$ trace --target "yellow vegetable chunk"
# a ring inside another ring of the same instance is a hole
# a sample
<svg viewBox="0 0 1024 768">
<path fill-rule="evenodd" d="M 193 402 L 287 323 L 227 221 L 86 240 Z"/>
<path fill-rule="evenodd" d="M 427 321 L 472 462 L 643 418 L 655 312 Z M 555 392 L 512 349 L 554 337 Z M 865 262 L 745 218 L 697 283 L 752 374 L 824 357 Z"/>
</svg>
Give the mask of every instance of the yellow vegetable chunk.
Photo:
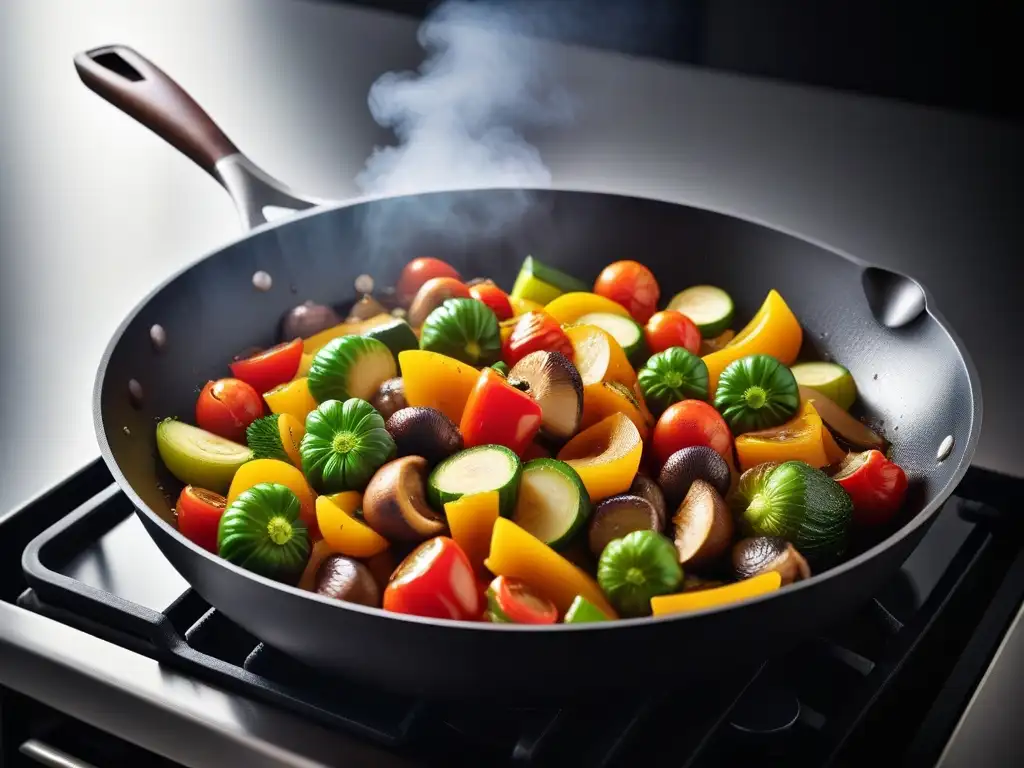
<svg viewBox="0 0 1024 768">
<path fill-rule="evenodd" d="M 422 350 L 407 350 L 399 353 L 399 364 L 401 368 L 406 401 L 411 406 L 431 407 L 442 412 L 458 425 L 470 393 L 477 381 L 480 372 L 475 368 L 458 360 L 438 353 Z"/>
<path fill-rule="evenodd" d="M 584 386 L 601 381 L 616 381 L 628 387 L 632 388 L 637 379 L 635 371 L 630 364 L 622 347 L 609 333 L 593 325 L 568 326 L 564 330 L 573 346 L 574 362 L 581 376 Z"/>
<path fill-rule="evenodd" d="M 544 305 L 532 300 L 513 296 L 509 296 L 509 302 L 513 311 L 513 317 L 518 317 L 532 311 L 544 311 Z"/>
<path fill-rule="evenodd" d="M 317 403 L 308 390 L 308 378 L 302 377 L 281 385 L 263 394 L 263 398 L 273 414 L 289 414 L 304 424 L 307 415 L 317 407 Z"/>
<path fill-rule="evenodd" d="M 835 443 L 811 402 L 805 400 L 796 415 L 784 424 L 775 427 L 743 434 L 735 438 L 735 447 L 742 471 L 765 462 L 783 462 L 791 460 L 803 461 L 815 468 L 820 468 L 832 463 L 845 455 Z"/>
<path fill-rule="evenodd" d="M 575 323 L 579 318 L 591 313 L 604 313 L 613 314 L 624 317 L 630 317 L 629 312 L 621 305 L 616 302 L 594 293 L 584 292 L 569 292 L 561 295 L 545 305 L 544 310 L 561 324 Z"/>
<path fill-rule="evenodd" d="M 321 534 L 325 540 L 336 553 L 355 558 L 369 558 L 387 549 L 389 545 L 388 540 L 336 504 L 327 496 L 319 496 L 316 501 L 316 515 Z"/>
<path fill-rule="evenodd" d="M 614 413 L 576 435 L 559 451 L 557 458 L 569 464 L 580 476 L 593 503 L 623 492 L 631 486 L 640 465 L 643 446 L 639 431 L 630 419 L 623 413 Z"/>
<path fill-rule="evenodd" d="M 480 570 L 488 554 L 494 525 L 499 516 L 499 491 L 486 491 L 466 495 L 445 504 L 445 512 L 452 538 L 466 553 L 474 567 Z"/>
<path fill-rule="evenodd" d="M 724 586 L 669 595 L 653 596 L 650 602 L 653 615 L 659 616 L 696 611 L 737 602 L 768 593 L 778 589 L 781 584 L 781 576 L 778 571 L 770 571 L 745 580 Z"/>
<path fill-rule="evenodd" d="M 311 529 L 311 538 L 315 535 L 316 512 L 315 511 L 316 495 L 299 469 L 286 462 L 275 459 L 256 459 L 243 464 L 234 475 L 227 497 L 228 506 L 244 491 L 260 483 L 279 483 L 289 488 L 297 496 L 300 503 L 300 517 Z"/>
<path fill-rule="evenodd" d="M 293 377 L 293 380 L 307 376 L 312 362 L 316 354 L 307 353 L 303 353 L 300 359 L 300 364 L 296 373 Z"/>
<path fill-rule="evenodd" d="M 581 595 L 610 618 L 617 618 L 617 614 L 605 598 L 598 584 L 589 575 L 507 518 L 499 517 L 494 524 L 489 555 L 484 564 L 495 575 L 522 580 L 554 603 L 563 616 L 577 595 Z"/>
<path fill-rule="evenodd" d="M 646 409 L 642 405 L 642 400 L 637 398 L 633 391 L 618 382 L 598 382 L 584 386 L 583 397 L 583 409 L 580 430 L 586 429 L 615 413 L 621 413 L 627 416 L 637 428 L 642 441 L 647 441 L 653 422 L 645 413 Z"/>
<path fill-rule="evenodd" d="M 291 414 L 285 413 L 279 415 L 277 422 L 280 440 L 284 451 L 295 466 L 301 468 L 301 456 L 299 452 L 299 445 L 305 433 L 304 423 Z"/>
<path fill-rule="evenodd" d="M 303 340 L 303 353 L 314 355 L 331 340 L 348 335 L 360 335 L 377 326 L 393 321 L 394 317 L 387 313 L 381 313 L 362 321 L 344 322 L 327 329 Z"/>
<path fill-rule="evenodd" d="M 349 490 L 327 495 L 329 500 L 351 516 L 357 510 L 362 509 L 363 495 L 360 491 L 353 491 Z"/>
</svg>

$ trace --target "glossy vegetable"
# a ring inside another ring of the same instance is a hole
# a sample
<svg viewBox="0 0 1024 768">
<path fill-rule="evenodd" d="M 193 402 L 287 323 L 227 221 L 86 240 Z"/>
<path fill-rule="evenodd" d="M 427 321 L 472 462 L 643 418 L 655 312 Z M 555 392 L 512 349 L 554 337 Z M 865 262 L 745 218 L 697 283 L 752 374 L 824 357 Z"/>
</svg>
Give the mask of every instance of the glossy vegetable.
<svg viewBox="0 0 1024 768">
<path fill-rule="evenodd" d="M 708 285 L 697 285 L 686 289 L 676 294 L 669 302 L 668 309 L 682 313 L 694 323 L 703 337 L 715 337 L 729 328 L 732 322 L 734 313 L 734 305 L 730 296 L 720 288 Z"/>
<path fill-rule="evenodd" d="M 616 381 L 628 387 L 632 387 L 636 380 L 636 374 L 619 343 L 606 331 L 594 325 L 575 325 L 565 329 L 565 333 L 573 346 L 572 359 L 581 376 L 584 386 L 602 381 Z"/>
<path fill-rule="evenodd" d="M 514 366 L 528 354 L 539 351 L 560 352 L 569 359 L 573 359 L 573 345 L 566 334 L 555 320 L 545 313 L 534 311 L 522 315 L 514 325 L 508 337 L 503 341 L 502 356 L 503 361 L 510 366 Z"/>
<path fill-rule="evenodd" d="M 194 426 L 171 418 L 161 420 L 156 429 L 156 441 L 159 455 L 167 469 L 182 483 L 221 493 L 227 490 L 238 469 L 252 459 L 252 451 L 247 446 L 236 443 Z"/>
<path fill-rule="evenodd" d="M 466 448 L 493 445 L 505 446 L 520 457 L 532 441 L 541 426 L 542 410 L 540 403 L 513 386 L 495 370 L 486 367 L 480 374 L 477 382 L 467 401 L 460 424 L 460 428 Z"/>
<path fill-rule="evenodd" d="M 415 328 L 421 327 L 429 315 L 446 301 L 450 299 L 470 299 L 469 289 L 461 282 L 452 278 L 441 277 L 428 280 L 418 291 L 408 311 L 407 318 L 410 324 Z"/>
<path fill-rule="evenodd" d="M 889 460 L 878 450 L 871 449 L 860 453 L 852 453 L 846 458 L 833 478 L 850 496 L 854 505 L 853 519 L 856 524 L 868 526 L 887 523 L 902 506 L 908 489 L 907 476 L 901 467 Z"/>
<path fill-rule="evenodd" d="M 363 499 L 363 517 L 366 523 L 378 533 L 392 541 L 418 542 L 441 533 L 446 525 L 440 514 L 427 503 L 427 491 L 426 482 L 428 467 L 424 457 L 406 456 L 387 463 L 376 472 L 367 485 Z"/>
<path fill-rule="evenodd" d="M 616 613 L 606 599 L 597 583 L 583 571 L 542 542 L 508 519 L 501 517 L 494 524 L 490 552 L 485 564 L 488 570 L 495 574 L 522 580 L 554 603 L 561 613 L 568 609 L 577 595 L 584 597 L 610 618 L 617 618 Z"/>
<path fill-rule="evenodd" d="M 658 461 L 663 465 L 672 454 L 683 448 L 704 445 L 716 450 L 730 465 L 732 460 L 732 434 L 722 416 L 708 403 L 691 398 L 671 405 L 660 417 L 655 427 L 653 437 L 653 450 Z"/>
<path fill-rule="evenodd" d="M 328 400 L 320 404 L 306 419 L 306 432 L 300 444 L 303 472 L 313 487 L 321 493 L 334 493 L 347 490 L 361 490 L 379 467 L 395 456 L 396 446 L 385 426 L 383 418 L 363 399 L 351 398 L 345 401 Z"/>
<path fill-rule="evenodd" d="M 308 377 L 301 377 L 264 393 L 263 398 L 272 412 L 276 414 L 288 414 L 304 424 L 307 415 L 316 408 L 317 402 L 309 392 Z"/>
<path fill-rule="evenodd" d="M 481 283 L 469 287 L 470 296 L 490 308 L 499 321 L 506 320 L 512 318 L 514 313 L 507 294 L 498 287 L 492 283 Z"/>
<path fill-rule="evenodd" d="M 253 453 L 253 458 L 270 458 L 288 462 L 301 468 L 301 456 L 299 452 L 299 445 L 305 433 L 304 424 L 289 414 L 272 414 L 260 418 L 250 424 L 246 431 L 246 441 Z"/>
<path fill-rule="evenodd" d="M 627 493 L 633 495 L 639 496 L 649 501 L 655 510 L 660 520 L 664 521 L 667 517 L 667 505 L 665 497 L 658 484 L 641 470 L 635 477 Z"/>
<path fill-rule="evenodd" d="M 463 438 L 458 428 L 451 420 L 438 410 L 424 407 L 408 407 L 394 413 L 386 422 L 386 429 L 396 444 L 398 456 L 416 455 L 424 457 L 429 465 L 433 466 L 463 449 Z"/>
<path fill-rule="evenodd" d="M 811 403 L 805 401 L 794 418 L 776 427 L 740 435 L 734 442 L 741 469 L 745 470 L 766 462 L 780 462 L 788 460 L 798 460 L 819 468 L 840 460 L 844 454 L 838 449 Z"/>
<path fill-rule="evenodd" d="M 408 306 L 424 283 L 433 278 L 443 277 L 461 280 L 459 272 L 448 263 L 434 257 L 417 257 L 406 264 L 401 273 L 396 285 L 396 297 L 403 306 Z"/>
<path fill-rule="evenodd" d="M 518 317 L 529 312 L 544 310 L 544 305 L 534 301 L 515 297 L 510 295 L 508 300 L 513 311 L 513 318 Z"/>
<path fill-rule="evenodd" d="M 634 424 L 623 414 L 617 412 L 578 434 L 559 451 L 557 458 L 569 464 L 579 475 L 587 490 L 592 502 L 625 492 L 631 485 L 639 467 L 643 446 L 639 433 Z"/>
<path fill-rule="evenodd" d="M 393 316 L 387 313 L 381 313 L 365 320 L 359 321 L 346 321 L 326 329 L 310 337 L 303 339 L 303 353 L 314 355 L 331 341 L 335 339 L 350 335 L 361 335 L 371 329 L 381 325 L 387 324 L 393 321 Z"/>
<path fill-rule="evenodd" d="M 348 335 L 328 342 L 315 356 L 307 378 L 310 394 L 320 403 L 330 400 L 346 401 L 353 397 L 368 401 L 377 391 L 382 382 L 397 375 L 396 360 L 384 343 L 375 339 L 360 336 Z"/>
<path fill-rule="evenodd" d="M 383 595 L 383 608 L 390 611 L 433 618 L 461 620 L 475 619 L 480 615 L 481 601 L 472 567 L 466 555 L 453 539 L 442 536 L 436 536 L 418 546 L 396 569 Z"/>
<path fill-rule="evenodd" d="M 833 401 L 841 408 L 848 411 L 855 401 L 857 396 L 857 390 L 855 382 L 848 369 L 838 364 L 831 362 L 805 362 L 794 365 L 791 370 L 799 386 L 815 390 Z"/>
<path fill-rule="evenodd" d="M 384 344 L 391 352 L 398 368 L 398 375 L 401 376 L 401 368 L 397 358 L 402 351 L 419 349 L 419 339 L 408 323 L 402 319 L 395 319 L 390 322 L 385 323 L 366 331 L 363 335 L 368 338 L 376 339 Z"/>
<path fill-rule="evenodd" d="M 622 348 L 630 364 L 634 366 L 639 366 L 645 361 L 649 354 L 648 345 L 645 339 L 644 330 L 635 320 L 628 316 L 624 316 L 614 313 L 596 312 L 583 315 L 575 322 L 580 325 L 593 325 L 602 329 L 612 336 Z"/>
<path fill-rule="evenodd" d="M 313 543 L 309 557 L 297 584 L 298 588 L 307 591 L 316 592 L 316 581 L 317 573 L 321 564 L 329 557 L 337 553 L 323 538 Z"/>
<path fill-rule="evenodd" d="M 220 519 L 226 509 L 226 500 L 224 496 L 195 486 L 187 485 L 179 495 L 175 508 L 178 530 L 189 540 L 212 553 L 217 554 L 217 534 Z"/>
<path fill-rule="evenodd" d="M 629 312 L 621 304 L 594 293 L 586 292 L 570 292 L 560 296 L 543 307 L 543 311 L 552 317 L 560 324 L 576 324 L 582 316 L 594 314 L 610 314 L 631 319 Z"/>
<path fill-rule="evenodd" d="M 813 405 L 816 412 L 824 422 L 848 443 L 853 446 L 863 449 L 875 448 L 881 450 L 887 446 L 885 439 L 849 414 L 833 401 L 822 393 L 804 386 L 799 386 L 799 392 L 802 403 L 809 403 Z"/>
<path fill-rule="evenodd" d="M 420 345 L 422 349 L 446 355 L 477 367 L 489 366 L 501 357 L 501 340 L 496 316 L 490 308 L 477 300 L 456 298 L 447 300 L 429 314 L 423 324 L 420 337 Z"/>
<path fill-rule="evenodd" d="M 416 350 L 401 352 L 399 358 L 403 373 L 403 382 L 405 399 L 409 406 L 419 406 L 435 408 L 443 413 L 456 424 L 460 423 L 466 402 L 477 381 L 479 373 L 475 368 L 452 358 L 428 351 Z"/>
<path fill-rule="evenodd" d="M 591 505 L 587 490 L 577 472 L 565 462 L 553 459 L 538 458 L 523 465 L 515 509 L 511 519 L 525 530 L 553 548 L 558 549 L 567 544 L 574 535 L 587 521 L 591 512 Z"/>
<path fill-rule="evenodd" d="M 731 483 L 731 472 L 727 463 L 718 452 L 706 446 L 689 446 L 673 453 L 663 465 L 658 478 L 658 483 L 664 495 L 668 507 L 674 510 L 682 503 L 695 480 L 702 480 L 710 484 L 723 497 L 728 491 Z"/>
<path fill-rule="evenodd" d="M 708 395 L 708 370 L 702 359 L 680 347 L 671 347 L 650 357 L 644 366 L 638 373 L 639 386 L 646 402 L 653 414 L 660 415 L 672 404 L 685 400 L 706 400 Z"/>
<path fill-rule="evenodd" d="M 494 524 L 499 516 L 499 495 L 497 491 L 486 491 L 478 493 L 467 494 L 454 501 L 447 502 L 444 506 L 445 514 L 452 537 L 463 549 L 476 570 L 480 571 L 489 551 Z"/>
<path fill-rule="evenodd" d="M 251 386 L 256 393 L 262 393 L 290 380 L 297 374 L 303 351 L 302 338 L 295 338 L 245 359 L 231 363 L 230 368 L 233 376 Z"/>
<path fill-rule="evenodd" d="M 554 624 L 558 618 L 558 610 L 552 602 L 541 596 L 520 580 L 498 576 L 491 582 L 486 591 L 487 609 L 485 616 L 488 621 L 500 623 L 541 624 Z"/>
<path fill-rule="evenodd" d="M 284 486 L 294 493 L 300 504 L 300 517 L 309 531 L 312 539 L 320 538 L 316 520 L 315 496 L 301 471 L 287 462 L 271 459 L 255 459 L 242 465 L 235 474 L 227 493 L 228 506 L 248 489 L 262 483 L 270 483 Z"/>
<path fill-rule="evenodd" d="M 735 332 L 731 330 L 727 330 L 717 336 L 712 338 L 702 338 L 701 349 L 700 353 L 702 357 L 725 348 L 732 340 L 735 336 Z"/>
<path fill-rule="evenodd" d="M 374 576 L 364 564 L 343 555 L 335 554 L 324 559 L 316 571 L 314 584 L 316 593 L 329 598 L 374 607 L 380 606 L 380 590 Z"/>
<path fill-rule="evenodd" d="M 718 491 L 704 480 L 698 479 L 693 481 L 684 499 L 672 517 L 672 533 L 678 561 L 682 565 L 699 569 L 713 562 L 728 550 L 733 540 L 734 526 L 732 514 Z"/>
<path fill-rule="evenodd" d="M 795 415 L 799 407 L 800 401 L 796 380 L 790 370 L 773 357 L 761 354 L 755 354 L 737 360 L 727 366 L 720 376 L 714 400 L 714 405 L 729 425 L 734 435 L 775 427 L 787 421 Z"/>
<path fill-rule="evenodd" d="M 304 569 L 311 550 L 310 536 L 300 514 L 300 500 L 287 486 L 267 481 L 250 487 L 230 501 L 220 521 L 218 532 L 218 552 L 221 557 L 241 567 L 269 578 L 295 584 Z"/>
<path fill-rule="evenodd" d="M 522 264 L 511 292 L 512 297 L 529 300 L 546 304 L 565 292 L 586 291 L 586 286 L 573 276 L 549 266 L 528 255 Z"/>
<path fill-rule="evenodd" d="M 405 396 L 403 379 L 399 377 L 384 380 L 370 401 L 370 403 L 386 421 L 396 412 L 409 406 Z"/>
<path fill-rule="evenodd" d="M 683 571 L 676 559 L 676 550 L 666 538 L 651 530 L 638 530 L 610 542 L 600 556 L 597 573 L 598 582 L 605 595 L 622 616 L 627 617 L 649 615 L 651 611 L 650 601 L 652 597 L 673 592 L 682 583 Z"/>
<path fill-rule="evenodd" d="M 556 441 L 565 441 L 576 433 L 580 425 L 583 407 L 583 387 L 580 375 L 574 364 L 560 352 L 550 352 L 538 351 L 525 356 L 506 374 L 510 385 L 525 392 L 539 404 L 542 412 L 540 428 L 544 435 Z"/>
<path fill-rule="evenodd" d="M 792 544 L 781 537 L 756 537 L 740 540 L 733 548 L 731 557 L 733 572 L 738 579 L 746 579 L 772 571 L 779 572 L 782 585 L 809 578 L 811 574 L 809 565 Z"/>
<path fill-rule="evenodd" d="M 341 323 L 343 319 L 330 307 L 309 300 L 288 311 L 281 319 L 279 338 L 286 340 L 297 338 L 306 339 Z"/>
<path fill-rule="evenodd" d="M 351 307 L 346 318 L 347 322 L 360 322 L 387 312 L 389 311 L 382 303 L 372 296 L 368 294 L 363 294 Z"/>
<path fill-rule="evenodd" d="M 678 594 L 659 596 L 651 599 L 651 608 L 653 615 L 659 616 L 696 611 L 733 604 L 769 593 L 779 588 L 781 584 L 780 574 L 774 570 L 739 582 L 717 587 L 689 591 Z"/>
<path fill-rule="evenodd" d="M 565 614 L 563 622 L 569 624 L 607 621 L 608 617 L 582 596 L 577 596 L 574 600 Z"/>
<path fill-rule="evenodd" d="M 465 450 L 445 460 L 430 473 L 427 484 L 430 501 L 434 508 L 441 509 L 448 503 L 468 494 L 474 494 L 493 490 L 499 492 L 499 508 L 502 516 L 510 516 L 515 508 L 522 466 L 518 456 L 508 448 L 500 445 L 484 445 Z"/>
<path fill-rule="evenodd" d="M 640 496 L 628 494 L 620 494 L 601 501 L 595 509 L 590 521 L 587 540 L 590 551 L 595 557 L 599 557 L 610 542 L 634 531 L 647 530 L 661 533 L 665 524 L 665 517 L 649 500 Z"/>
<path fill-rule="evenodd" d="M 241 380 L 230 378 L 226 378 L 215 381 L 208 381 L 201 391 L 196 403 L 195 413 L 197 426 L 212 433 L 236 442 L 244 441 L 247 427 L 255 420 L 263 415 L 263 402 L 258 392 Z"/>
<path fill-rule="evenodd" d="M 655 312 L 660 295 L 660 289 L 652 272 L 641 263 L 631 260 L 616 261 L 604 268 L 596 280 L 593 292 L 618 303 L 627 309 L 637 322 L 645 324 Z"/>
<path fill-rule="evenodd" d="M 618 382 L 596 382 L 583 388 L 583 410 L 579 428 L 586 429 L 613 414 L 620 413 L 630 419 L 636 427 L 643 441 L 647 442 L 653 423 L 653 419 L 630 388 Z"/>
<path fill-rule="evenodd" d="M 694 355 L 699 353 L 702 339 L 702 335 L 693 321 L 685 315 L 679 312 L 671 310 L 658 312 L 651 317 L 644 328 L 644 333 L 647 346 L 652 353 L 657 353 L 676 347 L 682 348 Z"/>
<path fill-rule="evenodd" d="M 320 533 L 333 552 L 359 558 L 369 558 L 389 548 L 389 541 L 354 516 L 355 509 L 348 509 L 332 497 L 321 496 L 316 499 L 316 517 Z"/>
</svg>

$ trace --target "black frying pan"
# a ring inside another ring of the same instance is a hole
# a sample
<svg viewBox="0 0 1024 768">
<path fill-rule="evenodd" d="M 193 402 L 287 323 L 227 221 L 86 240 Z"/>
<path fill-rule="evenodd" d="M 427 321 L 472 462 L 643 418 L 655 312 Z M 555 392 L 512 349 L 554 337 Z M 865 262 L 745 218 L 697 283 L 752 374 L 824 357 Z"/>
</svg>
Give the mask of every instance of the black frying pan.
<svg viewBox="0 0 1024 768">
<path fill-rule="evenodd" d="M 103 456 L 163 554 L 206 601 L 268 644 L 309 664 L 397 689 L 441 695 L 471 693 L 558 695 L 592 688 L 629 687 L 716 674 L 738 663 L 756 661 L 848 614 L 880 588 L 912 551 L 968 467 L 979 436 L 982 408 L 976 369 L 922 287 L 913 280 L 773 228 L 718 212 L 653 200 L 578 191 L 499 189 L 451 191 L 321 206 L 274 225 L 262 223 L 262 204 L 309 208 L 313 202 L 284 190 L 247 160 L 188 96 L 158 69 L 130 49 L 115 46 L 80 54 L 74 61 L 89 88 L 154 130 L 212 174 L 232 194 L 251 233 L 202 258 L 155 289 L 119 326 L 100 363 L 95 388 L 95 424 Z M 426 620 L 333 601 L 252 574 L 198 548 L 175 530 L 170 512 L 173 496 L 155 450 L 154 424 L 170 414 L 191 421 L 196 393 L 203 382 L 226 375 L 226 362 L 244 348 L 275 344 L 278 319 L 303 299 L 338 305 L 352 300 L 354 278 L 368 272 L 379 285 L 393 285 L 405 260 L 424 252 L 444 257 L 465 275 L 486 275 L 509 287 L 523 255 L 534 254 L 587 281 L 614 259 L 641 258 L 668 292 L 696 283 L 722 284 L 734 296 L 740 325 L 754 313 L 771 287 L 779 290 L 805 327 L 805 356 L 828 355 L 850 367 L 860 387 L 862 412 L 882 422 L 895 443 L 895 458 L 912 478 L 906 511 L 895 526 L 831 570 L 746 603 L 686 615 L 538 628 Z M 426 203 L 466 211 L 521 205 L 525 198 L 531 204 L 516 225 L 488 238 L 428 227 L 418 218 L 407 219 L 398 251 L 368 234 L 367 219 L 399 222 L 412 204 Z M 257 270 L 273 278 L 268 291 L 253 287 Z M 150 329 L 162 328 L 166 343 L 154 346 Z"/>
</svg>

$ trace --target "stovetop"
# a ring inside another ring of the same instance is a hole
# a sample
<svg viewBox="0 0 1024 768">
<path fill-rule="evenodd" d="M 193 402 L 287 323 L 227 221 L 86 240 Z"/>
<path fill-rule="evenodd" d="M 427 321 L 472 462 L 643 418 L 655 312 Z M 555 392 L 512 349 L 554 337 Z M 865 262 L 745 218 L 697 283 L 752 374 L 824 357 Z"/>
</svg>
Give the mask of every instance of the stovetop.
<svg viewBox="0 0 1024 768">
<path fill-rule="evenodd" d="M 208 606 L 162 557 L 103 465 L 97 462 L 0 523 L 0 660 L 13 647 L 24 661 L 84 669 L 93 684 L 84 703 L 71 677 L 59 678 L 41 699 L 88 722 L 156 671 L 134 706 L 121 709 L 119 723 L 127 730 L 154 705 L 164 712 L 188 712 L 192 732 L 205 738 L 234 725 L 233 741 L 252 749 L 246 765 L 442 765 L 715 766 L 757 760 L 761 765 L 799 766 L 884 764 L 931 765 L 939 757 L 1024 596 L 1024 555 L 1014 523 L 1003 515 L 1022 482 L 973 469 L 895 578 L 854 616 L 782 656 L 755 667 L 724 670 L 715 685 L 697 690 L 662 690 L 653 671 L 644 694 L 593 701 L 506 702 L 493 691 L 472 702 L 430 701 L 387 693 L 322 675 L 272 650 Z M 130 739 L 184 764 L 218 764 L 210 751 L 182 757 L 182 723 L 168 714 L 162 736 Z M 32 676 L 20 667 L 0 674 L 0 683 L 31 693 Z M 46 639 L 66 638 L 75 642 L 47 648 Z M 301 751 L 316 740 L 320 755 Z M 294 731 L 284 739 L 281 722 Z"/>
</svg>

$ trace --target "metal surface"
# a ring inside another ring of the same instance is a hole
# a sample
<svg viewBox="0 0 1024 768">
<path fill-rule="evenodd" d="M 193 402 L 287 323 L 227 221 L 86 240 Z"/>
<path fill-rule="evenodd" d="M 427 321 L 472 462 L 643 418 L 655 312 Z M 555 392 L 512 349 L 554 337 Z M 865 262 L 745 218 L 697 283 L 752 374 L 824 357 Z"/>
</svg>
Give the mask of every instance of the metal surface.
<svg viewBox="0 0 1024 768">
<path fill-rule="evenodd" d="M 271 207 L 299 211 L 328 202 L 300 195 L 264 171 L 243 154 L 236 153 L 217 162 L 214 169 L 216 177 L 228 193 L 235 205 L 243 228 L 251 229 L 268 222 L 266 209 Z"/>
<path fill-rule="evenodd" d="M 92 764 L 79 759 L 65 752 L 36 739 L 30 739 L 22 744 L 19 748 L 19 752 L 36 763 L 47 768 L 97 768 Z"/>
</svg>

